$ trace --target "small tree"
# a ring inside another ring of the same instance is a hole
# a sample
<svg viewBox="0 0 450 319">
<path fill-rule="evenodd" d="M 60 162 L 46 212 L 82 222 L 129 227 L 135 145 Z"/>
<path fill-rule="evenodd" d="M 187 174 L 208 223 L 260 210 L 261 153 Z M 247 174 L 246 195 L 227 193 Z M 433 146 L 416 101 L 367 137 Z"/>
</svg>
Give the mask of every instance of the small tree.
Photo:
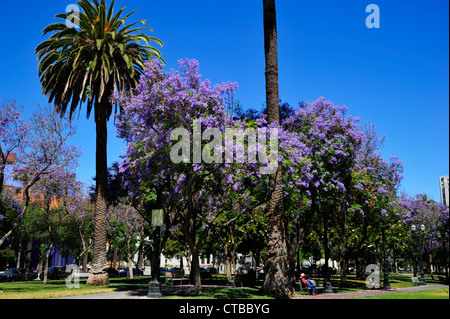
<svg viewBox="0 0 450 319">
<path fill-rule="evenodd" d="M 14 161 L 12 159 L 17 157 L 17 153 L 21 156 L 27 143 L 27 137 L 29 129 L 28 125 L 21 116 L 22 109 L 16 106 L 16 101 L 4 101 L 0 100 L 0 193 L 3 193 L 3 189 L 5 180 L 6 167 Z"/>
<path fill-rule="evenodd" d="M 130 279 L 133 279 L 133 264 L 135 264 L 134 257 L 137 252 L 143 247 L 144 242 L 144 220 L 137 210 L 131 206 L 123 203 L 119 203 L 115 206 L 109 207 L 108 218 L 109 232 L 111 240 L 111 246 L 117 247 L 127 258 Z"/>
<path fill-rule="evenodd" d="M 60 244 L 63 246 L 66 228 L 64 226 L 70 222 L 69 215 L 77 211 L 76 202 L 70 199 L 76 197 L 76 193 L 80 192 L 82 184 L 76 181 L 74 173 L 59 169 L 45 176 L 37 183 L 34 191 L 35 197 L 40 198 L 41 224 L 43 228 L 43 233 L 41 233 L 41 239 L 46 239 L 44 241 L 48 248 L 45 254 L 44 278 L 43 279 L 44 283 L 47 283 L 48 263 L 49 256 L 53 248 Z M 68 201 L 72 201 L 71 205 Z"/>
<path fill-rule="evenodd" d="M 48 176 L 59 170 L 73 168 L 77 165 L 77 159 L 81 153 L 77 146 L 68 145 L 69 139 L 74 135 L 76 131 L 69 120 L 65 118 L 60 118 L 50 107 L 41 107 L 38 112 L 33 113 L 31 121 L 29 125 L 30 129 L 27 139 L 27 146 L 24 150 L 23 154 L 18 158 L 18 162 L 14 169 L 13 174 L 15 180 L 19 181 L 22 185 L 22 210 L 20 214 L 24 218 L 31 200 L 31 192 L 33 188 L 39 180 Z M 12 232 L 10 229 L 0 240 L 0 246 Z"/>
</svg>

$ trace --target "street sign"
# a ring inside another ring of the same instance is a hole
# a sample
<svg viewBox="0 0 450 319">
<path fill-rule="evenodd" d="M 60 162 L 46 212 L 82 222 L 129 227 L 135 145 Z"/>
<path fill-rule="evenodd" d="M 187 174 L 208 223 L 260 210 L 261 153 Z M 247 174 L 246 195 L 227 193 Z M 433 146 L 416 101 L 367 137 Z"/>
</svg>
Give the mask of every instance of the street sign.
<svg viewBox="0 0 450 319">
<path fill-rule="evenodd" d="M 161 227 L 163 224 L 163 209 L 155 209 L 157 210 L 152 210 L 152 226 L 157 227 Z"/>
</svg>

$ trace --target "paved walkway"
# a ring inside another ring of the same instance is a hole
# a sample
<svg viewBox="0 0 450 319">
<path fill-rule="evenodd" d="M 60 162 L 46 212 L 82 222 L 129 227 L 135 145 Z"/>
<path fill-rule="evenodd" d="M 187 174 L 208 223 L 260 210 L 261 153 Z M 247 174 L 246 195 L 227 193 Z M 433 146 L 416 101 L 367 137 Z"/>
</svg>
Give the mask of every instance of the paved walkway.
<svg viewBox="0 0 450 319">
<path fill-rule="evenodd" d="M 341 299 L 358 298 L 368 296 L 384 294 L 401 293 L 429 290 L 444 288 L 448 288 L 448 285 L 429 285 L 425 286 L 419 286 L 407 288 L 393 289 L 388 291 L 382 290 L 370 290 L 352 293 L 330 294 L 321 294 L 314 296 L 300 296 L 292 299 L 300 300 L 303 299 Z M 148 289 L 142 289 L 138 290 L 122 291 L 117 292 L 105 293 L 58 298 L 59 299 L 132 299 L 148 299 L 147 297 Z M 192 285 L 177 285 L 179 286 L 167 287 L 162 287 L 163 293 L 189 290 L 195 287 Z M 206 285 L 201 286 L 205 288 L 223 287 L 224 286 Z"/>
<path fill-rule="evenodd" d="M 369 296 L 386 294 L 414 292 L 418 291 L 431 290 L 444 288 L 448 288 L 448 285 L 427 285 L 425 286 L 420 286 L 405 288 L 394 289 L 388 290 L 371 290 L 363 291 L 352 293 L 346 293 L 336 294 L 338 293 L 330 294 L 325 294 L 321 293 L 315 296 L 310 295 L 306 295 L 295 298 L 296 299 L 347 299 L 364 297 Z"/>
</svg>

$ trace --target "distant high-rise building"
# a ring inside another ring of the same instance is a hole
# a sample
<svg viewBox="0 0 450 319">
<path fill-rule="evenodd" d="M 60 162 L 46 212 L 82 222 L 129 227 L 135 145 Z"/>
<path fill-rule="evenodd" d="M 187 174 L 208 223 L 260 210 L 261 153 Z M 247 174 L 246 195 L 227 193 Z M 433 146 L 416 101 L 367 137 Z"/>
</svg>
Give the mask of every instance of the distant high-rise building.
<svg viewBox="0 0 450 319">
<path fill-rule="evenodd" d="M 439 178 L 440 180 L 440 187 L 441 203 L 446 206 L 449 207 L 449 176 L 444 176 Z"/>
</svg>

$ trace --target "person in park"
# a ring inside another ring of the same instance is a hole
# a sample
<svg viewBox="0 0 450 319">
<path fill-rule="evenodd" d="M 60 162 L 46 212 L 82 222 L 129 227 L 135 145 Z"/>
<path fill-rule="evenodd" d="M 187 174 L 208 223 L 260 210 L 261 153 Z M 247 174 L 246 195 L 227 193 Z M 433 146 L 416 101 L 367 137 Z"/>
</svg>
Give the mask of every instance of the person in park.
<svg viewBox="0 0 450 319">
<path fill-rule="evenodd" d="M 312 289 L 312 295 L 316 295 L 316 283 L 312 280 L 306 278 L 304 273 L 303 272 L 300 276 L 300 279 L 303 284 L 307 287 Z"/>
</svg>

